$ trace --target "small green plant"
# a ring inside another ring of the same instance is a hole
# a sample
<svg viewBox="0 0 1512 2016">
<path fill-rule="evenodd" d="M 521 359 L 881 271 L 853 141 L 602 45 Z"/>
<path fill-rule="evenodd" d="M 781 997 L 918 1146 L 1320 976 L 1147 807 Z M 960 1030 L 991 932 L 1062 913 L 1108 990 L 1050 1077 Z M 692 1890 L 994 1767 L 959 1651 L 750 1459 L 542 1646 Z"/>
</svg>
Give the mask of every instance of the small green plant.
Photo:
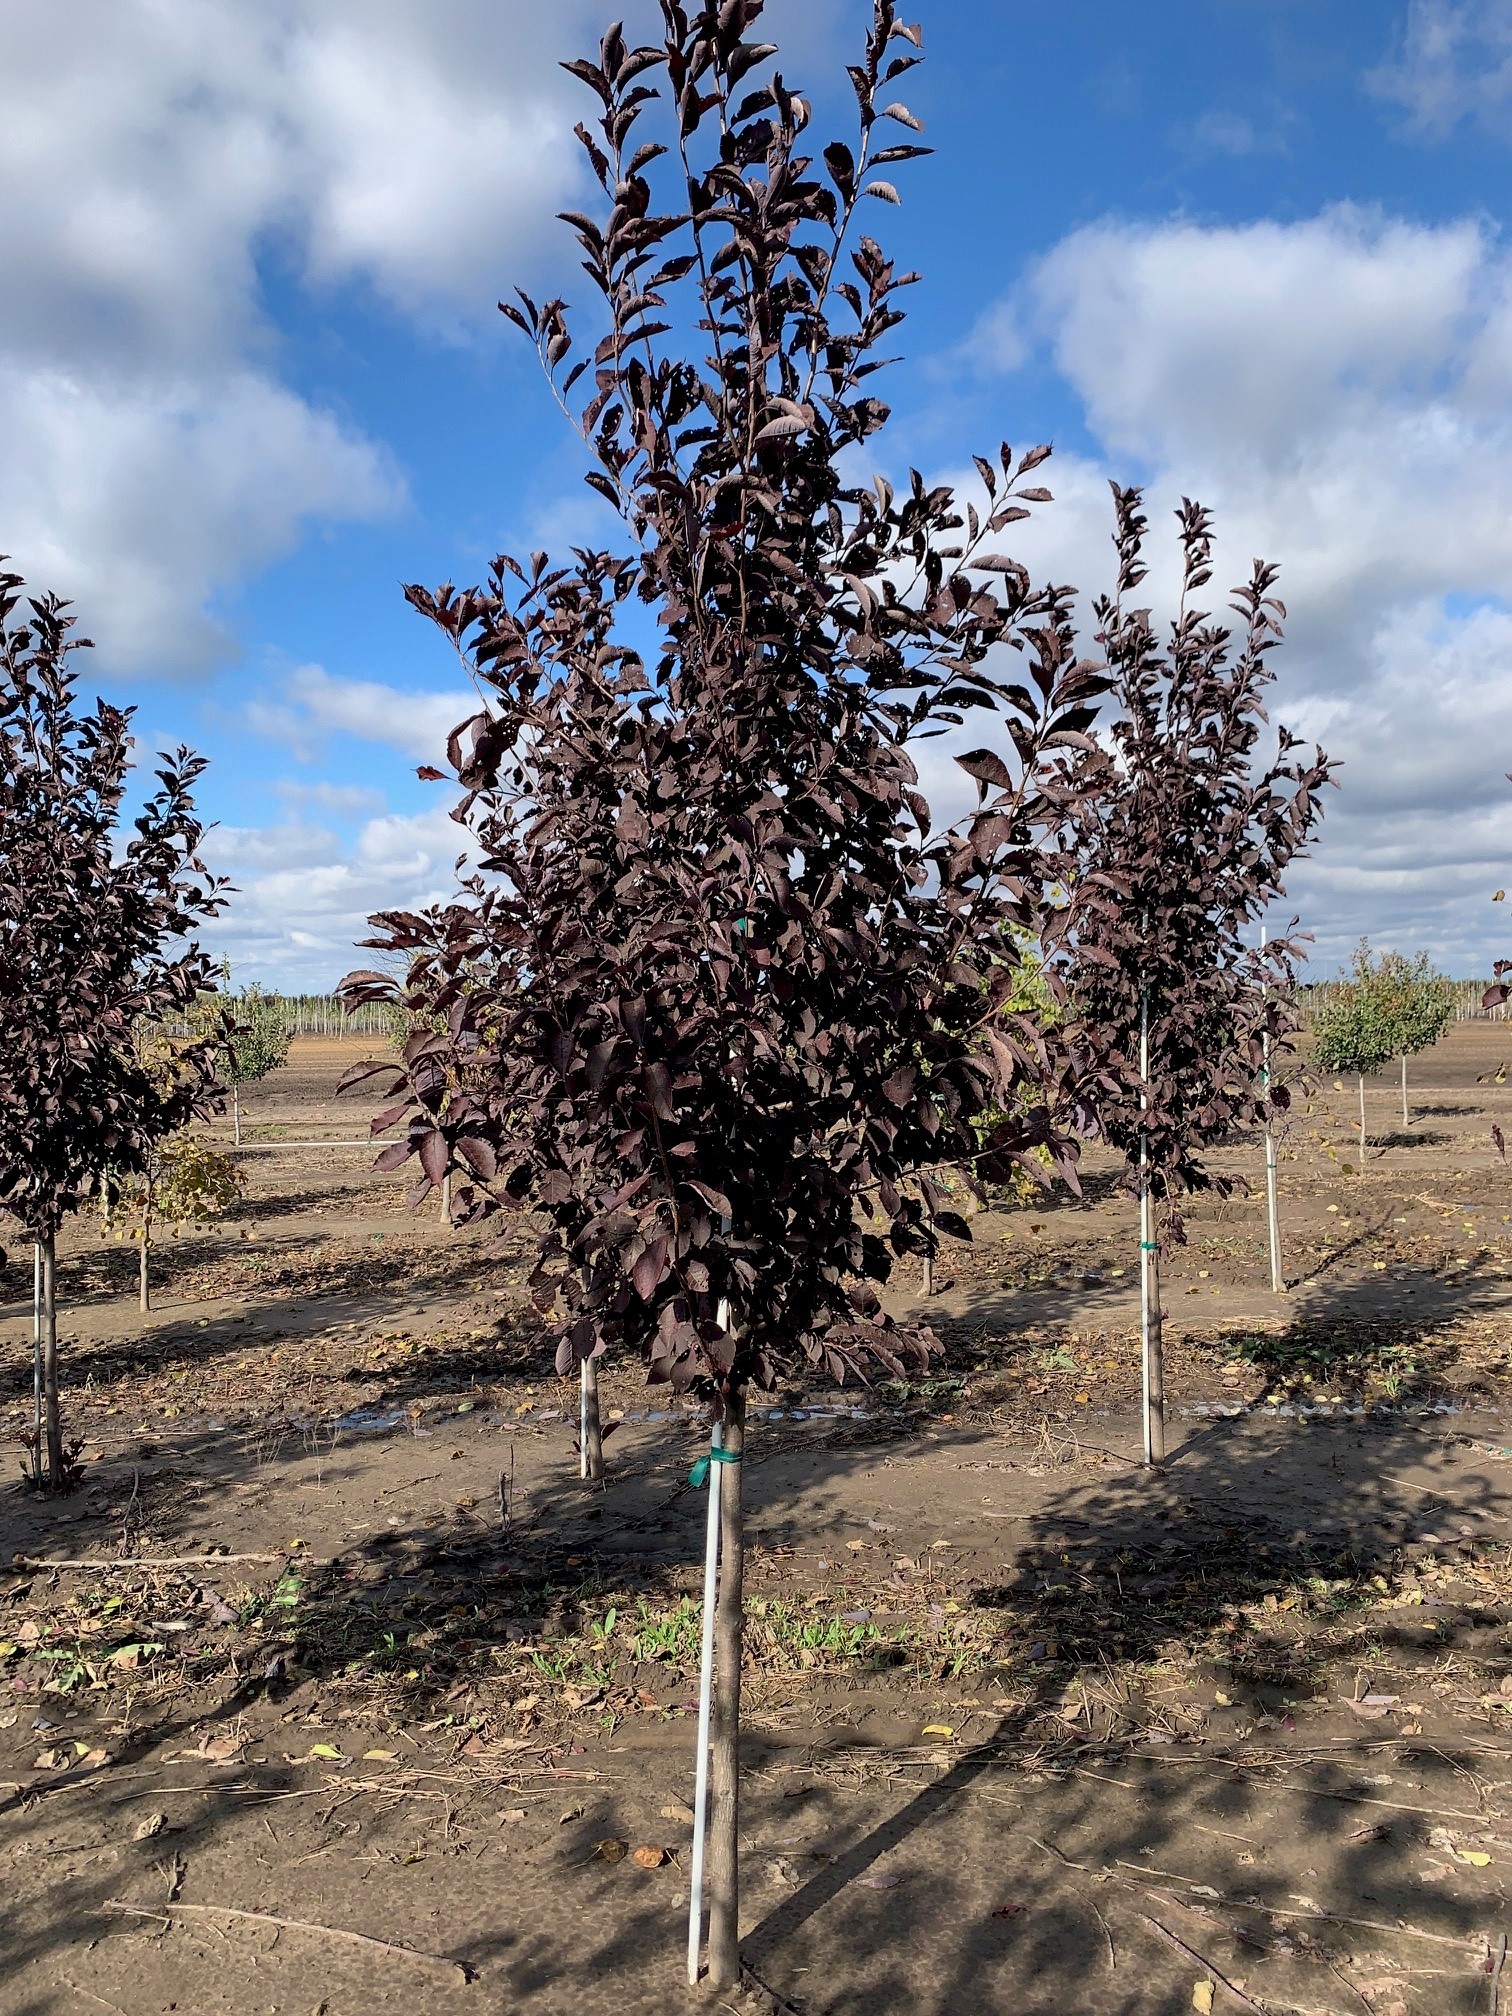
<svg viewBox="0 0 1512 2016">
<path fill-rule="evenodd" d="M 700 1648 L 701 1608 L 691 1598 L 683 1598 L 672 1611 L 655 1612 L 642 1600 L 639 1605 L 632 1635 L 632 1654 L 638 1662 L 664 1661 L 679 1665 L 688 1665 L 697 1662 Z"/>
</svg>

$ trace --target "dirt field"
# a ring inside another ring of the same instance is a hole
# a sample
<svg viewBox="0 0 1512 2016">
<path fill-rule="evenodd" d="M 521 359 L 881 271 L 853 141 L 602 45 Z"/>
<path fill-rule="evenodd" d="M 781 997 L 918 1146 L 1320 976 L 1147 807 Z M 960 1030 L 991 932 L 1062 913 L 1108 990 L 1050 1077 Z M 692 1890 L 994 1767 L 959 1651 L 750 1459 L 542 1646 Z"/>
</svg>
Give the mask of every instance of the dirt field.
<svg viewBox="0 0 1512 2016">
<path fill-rule="evenodd" d="M 748 2006 L 841 2016 L 1249 2010 L 1449 2016 L 1512 2008 L 1503 1962 L 1512 1858 L 1512 1180 L 1489 1130 L 1512 1132 L 1511 1029 L 1465 1024 L 1415 1068 L 1411 1126 L 1392 1082 L 1370 1088 L 1371 1155 L 1359 1170 L 1352 1084 L 1298 1108 L 1281 1160 L 1288 1293 L 1269 1293 L 1261 1197 L 1196 1202 L 1167 1273 L 1172 1459 L 1159 1478 L 1139 1468 L 1135 1220 L 1105 1158 L 1090 1156 L 1083 1201 L 985 1213 L 941 1265 L 930 1311 L 946 1353 L 928 1381 L 772 1395 L 753 1425 L 743 1837 Z M 83 1442 L 78 1492 L 38 1502 L 16 1476 L 0 1508 L 0 2013 L 515 2012 L 589 2016 L 694 2007 L 681 1977 L 703 1499 L 686 1484 L 704 1424 L 631 1373 L 608 1376 L 608 1487 L 575 1482 L 571 1392 L 553 1377 L 525 1308 L 523 1262 L 407 1209 L 364 1149 L 276 1146 L 359 1138 L 377 1101 L 332 1096 L 355 1045 L 309 1043 L 248 1101 L 249 1193 L 232 1218 L 156 1253 L 158 1308 L 137 1314 L 134 1253 L 77 1224 L 61 1244 L 66 1424 Z M 30 1413 L 30 1263 L 14 1243 L 0 1314 L 0 1419 L 14 1460 Z M 1261 1181 L 1258 1147 L 1239 1143 L 1218 1164 Z"/>
</svg>

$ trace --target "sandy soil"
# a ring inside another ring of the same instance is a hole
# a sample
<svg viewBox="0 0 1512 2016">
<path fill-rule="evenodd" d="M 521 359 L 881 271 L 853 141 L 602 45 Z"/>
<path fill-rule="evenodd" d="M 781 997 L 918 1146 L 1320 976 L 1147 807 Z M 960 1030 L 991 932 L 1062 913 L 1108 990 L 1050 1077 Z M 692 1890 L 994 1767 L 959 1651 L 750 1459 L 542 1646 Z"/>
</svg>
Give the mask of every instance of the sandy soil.
<svg viewBox="0 0 1512 2016">
<path fill-rule="evenodd" d="M 1159 1478 L 1140 1470 L 1132 1209 L 1094 1155 L 1083 1202 L 983 1213 L 927 1309 L 946 1347 L 933 1377 L 904 1386 L 774 1394 L 752 1429 L 750 1619 L 744 1807 L 747 2006 L 822 2012 L 1297 2010 L 1401 2016 L 1495 2008 L 1512 1860 L 1512 1425 L 1507 1422 L 1512 1185 L 1489 1131 L 1512 1128 L 1512 1087 L 1494 1083 L 1508 1031 L 1465 1024 L 1416 1068 L 1415 1121 L 1404 1130 L 1393 1085 L 1371 1088 L 1372 1153 L 1359 1171 L 1351 1087 L 1322 1090 L 1282 1144 L 1288 1294 L 1270 1295 L 1259 1199 L 1198 1200 L 1168 1271 L 1172 1460 Z M 160 1252 L 155 1313 L 136 1312 L 134 1255 L 81 1224 L 64 1241 L 66 1418 L 83 1442 L 79 1491 L 47 1503 L 16 1482 L 0 1499 L 0 2012 L 461 2010 L 642 2011 L 680 2007 L 702 1500 L 686 1483 L 702 1423 L 627 1372 L 607 1379 L 609 1484 L 589 1494 L 574 1479 L 570 1396 L 543 1361 L 523 1296 L 524 1259 L 415 1215 L 363 1150 L 269 1148 L 248 1155 L 249 1194 L 225 1224 Z M 332 1094 L 356 1046 L 309 1043 L 249 1103 L 249 1141 L 354 1140 L 379 1101 Z M 15 1437 L 30 1418 L 30 1302 L 0 1307 L 0 1423 Z M 1218 1163 L 1259 1176 L 1255 1144 L 1235 1144 Z"/>
</svg>

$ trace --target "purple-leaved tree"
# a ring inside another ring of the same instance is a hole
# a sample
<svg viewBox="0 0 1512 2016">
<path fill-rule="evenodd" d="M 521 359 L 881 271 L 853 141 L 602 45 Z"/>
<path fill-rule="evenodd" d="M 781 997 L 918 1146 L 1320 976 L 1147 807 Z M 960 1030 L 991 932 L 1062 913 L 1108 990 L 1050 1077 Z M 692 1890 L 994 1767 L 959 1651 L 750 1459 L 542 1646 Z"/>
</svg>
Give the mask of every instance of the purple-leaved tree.
<svg viewBox="0 0 1512 2016">
<path fill-rule="evenodd" d="M 1117 588 L 1095 611 L 1117 709 L 1109 729 L 1114 774 L 1110 789 L 1085 795 L 1072 988 L 1077 1008 L 1108 1062 L 1111 1084 L 1098 1109 L 1101 1132 L 1124 1156 L 1139 1203 L 1146 1462 L 1158 1464 L 1165 1456 L 1159 1241 L 1183 1237 L 1179 1200 L 1196 1189 L 1231 1190 L 1234 1179 L 1208 1168 L 1206 1151 L 1235 1131 L 1258 1127 L 1288 1103 L 1286 1088 L 1273 1077 L 1273 1059 L 1288 1047 L 1295 938 L 1287 933 L 1256 949 L 1248 940 L 1256 922 L 1283 893 L 1284 871 L 1309 842 L 1331 767 L 1320 748 L 1309 754 L 1285 727 L 1276 729 L 1274 755 L 1261 757 L 1270 654 L 1280 640 L 1284 609 L 1273 593 L 1277 569 L 1260 561 L 1230 599 L 1238 633 L 1197 605 L 1212 576 L 1209 513 L 1185 499 L 1178 515 L 1182 565 L 1181 603 L 1165 643 L 1135 593 L 1144 578 L 1145 523 L 1139 491 L 1115 487 Z"/>
<path fill-rule="evenodd" d="M 41 1285 L 36 1470 L 56 1490 L 68 1483 L 71 1466 L 62 1431 L 57 1360 L 56 1237 L 64 1219 L 81 1205 L 107 1167 L 127 1175 L 145 1169 L 156 1144 L 215 1105 L 215 1035 L 175 1045 L 172 1069 L 150 1067 L 142 1055 L 141 1032 L 188 1013 L 214 983 L 214 969 L 192 934 L 222 907 L 224 886 L 197 859 L 203 830 L 191 794 L 204 762 L 182 748 L 161 758 L 155 784 L 122 845 L 122 803 L 131 775 L 130 713 L 99 699 L 87 713 L 80 707 L 72 656 L 87 640 L 72 638 L 67 605 L 49 594 L 22 605 L 22 578 L 0 568 L 0 1058 L 0 1208 L 16 1218 L 39 1249 Z"/>
<path fill-rule="evenodd" d="M 424 914 L 384 914 L 372 943 L 409 959 L 399 1102 L 377 1124 L 408 1129 L 382 1163 L 419 1160 L 419 1195 L 455 1171 L 458 1215 L 532 1211 L 541 1230 L 534 1293 L 565 1373 L 610 1352 L 707 1399 L 719 1428 L 723 1564 L 718 1609 L 708 1974 L 717 1987 L 737 1980 L 737 1780 L 746 1394 L 796 1365 L 841 1378 L 926 1359 L 932 1338 L 890 1321 L 877 1295 L 898 1258 L 968 1232 L 929 1171 L 963 1163 L 978 1177 L 1071 1177 L 1092 1098 L 1068 1035 L 1011 1004 L 1022 933 L 1045 951 L 1046 986 L 1060 999 L 1072 835 L 1102 760 L 1089 735 L 1103 678 L 1075 656 L 1066 591 L 1036 591 L 1001 536 L 1048 494 L 1030 478 L 1048 451 L 981 459 L 982 511 L 921 479 L 862 481 L 857 465 L 888 417 L 876 385 L 907 283 L 860 218 L 899 200 L 888 176 L 919 153 L 916 118 L 892 93 L 919 58 L 919 33 L 880 0 L 851 81 L 858 121 L 850 140 L 809 141 L 810 111 L 754 36 L 760 0 L 688 10 L 665 0 L 663 44 L 632 49 L 616 26 L 575 72 L 597 106 L 580 136 L 602 199 L 569 220 L 599 299 L 598 328 L 580 347 L 561 301 L 509 305 L 593 458 L 586 479 L 621 519 L 621 550 L 499 558 L 482 588 L 407 591 L 469 665 L 483 700 L 448 748 L 477 865 L 456 900 Z M 979 719 L 982 745 L 958 758 L 978 785 L 977 811 L 940 833 L 918 788 L 917 745 Z M 352 1002 L 390 991 L 376 972 L 347 982 Z"/>
</svg>

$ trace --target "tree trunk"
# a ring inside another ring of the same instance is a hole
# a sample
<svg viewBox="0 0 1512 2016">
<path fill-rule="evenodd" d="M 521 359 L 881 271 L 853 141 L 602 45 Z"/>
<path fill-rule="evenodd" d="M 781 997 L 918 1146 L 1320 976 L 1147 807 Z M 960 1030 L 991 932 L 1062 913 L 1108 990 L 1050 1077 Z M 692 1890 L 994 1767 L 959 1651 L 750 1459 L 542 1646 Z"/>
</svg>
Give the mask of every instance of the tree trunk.
<svg viewBox="0 0 1512 2016">
<path fill-rule="evenodd" d="M 234 1146 L 239 1149 L 241 1145 L 241 1119 L 239 1101 L 239 1088 L 233 1084 L 233 1108 Z"/>
<path fill-rule="evenodd" d="M 581 1363 L 580 1382 L 580 1475 L 585 1481 L 600 1482 L 604 1475 L 604 1465 L 598 1383 L 598 1359 L 586 1359 Z"/>
<path fill-rule="evenodd" d="M 55 1234 L 49 1232 L 41 1243 L 41 1337 L 48 1480 L 54 1490 L 61 1490 L 66 1480 L 58 1385 Z"/>
<path fill-rule="evenodd" d="M 150 1234 L 148 1226 L 144 1223 L 139 1249 L 139 1307 L 142 1314 L 150 1313 L 151 1305 L 149 1271 L 149 1256 Z"/>
<path fill-rule="evenodd" d="M 1142 1126 L 1140 1142 L 1140 1270 L 1144 1443 L 1145 1465 L 1156 1468 L 1163 1463 L 1165 1451 L 1163 1397 L 1163 1336 L 1157 1243 L 1155 1235 L 1153 1201 L 1150 1192 L 1148 1142 Z M 1148 991 L 1141 995 L 1140 1058 L 1142 1116 L 1148 1109 L 1149 1062 Z"/>
<path fill-rule="evenodd" d="M 926 1300 L 933 1296 L 934 1289 L 934 1257 L 933 1253 L 927 1253 L 923 1258 L 922 1295 Z"/>
<path fill-rule="evenodd" d="M 40 1488 L 43 1478 L 43 1374 L 42 1351 L 42 1251 L 40 1243 L 34 1242 L 34 1295 L 33 1299 L 34 1383 L 34 1419 L 33 1472 L 35 1485 Z"/>
<path fill-rule="evenodd" d="M 451 1208 L 452 1178 L 449 1170 L 443 1177 L 441 1188 L 441 1216 L 444 1224 L 451 1225 Z"/>
<path fill-rule="evenodd" d="M 710 1483 L 721 1491 L 721 1566 L 716 1621 L 716 1673 L 713 1705 L 709 1839 L 710 1905 L 708 1939 L 708 1986 L 718 1992 L 739 1986 L 739 1728 L 743 1623 L 743 1461 L 712 1464 Z M 738 1457 L 744 1455 L 745 1395 L 733 1393 L 726 1403 L 723 1447 Z"/>
<path fill-rule="evenodd" d="M 1401 1063 L 1402 1114 L 1404 1127 L 1411 1126 L 1408 1100 L 1408 1079 L 1407 1056 L 1404 1051 Z"/>
<path fill-rule="evenodd" d="M 1358 1075 L 1359 1111 L 1360 1163 L 1362 1173 L 1367 1150 L 1366 1143 L 1365 1089 L 1363 1073 Z"/>
</svg>

